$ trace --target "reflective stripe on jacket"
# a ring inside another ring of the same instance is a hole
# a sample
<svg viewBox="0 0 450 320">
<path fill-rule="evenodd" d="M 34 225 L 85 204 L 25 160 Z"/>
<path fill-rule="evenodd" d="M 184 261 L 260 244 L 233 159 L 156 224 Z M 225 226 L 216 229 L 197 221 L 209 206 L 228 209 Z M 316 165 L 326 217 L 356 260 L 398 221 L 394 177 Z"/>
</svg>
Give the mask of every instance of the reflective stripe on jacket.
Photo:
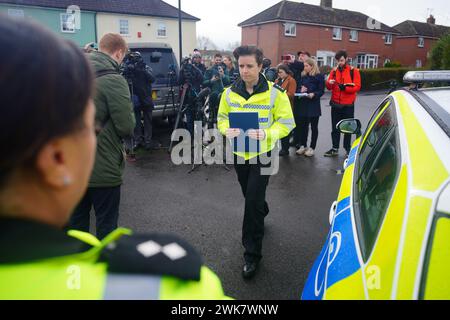
<svg viewBox="0 0 450 320">
<path fill-rule="evenodd" d="M 266 139 L 260 142 L 259 154 L 255 152 L 243 153 L 234 153 L 237 155 L 248 160 L 273 150 L 279 140 L 287 136 L 295 127 L 295 122 L 291 107 L 290 101 L 286 93 L 275 87 L 272 82 L 268 82 L 269 89 L 264 92 L 254 94 L 247 100 L 243 97 L 232 90 L 232 88 L 227 88 L 223 95 L 222 94 L 218 115 L 218 127 L 222 135 L 226 135 L 226 131 L 230 128 L 229 119 L 229 113 L 236 112 L 258 112 L 259 120 L 259 128 L 265 130 L 266 135 Z"/>
</svg>

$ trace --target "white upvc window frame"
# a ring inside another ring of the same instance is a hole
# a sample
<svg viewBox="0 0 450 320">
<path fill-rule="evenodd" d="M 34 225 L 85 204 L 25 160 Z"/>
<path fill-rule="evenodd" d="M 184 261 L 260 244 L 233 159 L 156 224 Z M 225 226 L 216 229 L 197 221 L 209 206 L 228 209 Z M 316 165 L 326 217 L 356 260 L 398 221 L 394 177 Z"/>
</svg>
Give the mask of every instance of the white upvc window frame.
<svg viewBox="0 0 450 320">
<path fill-rule="evenodd" d="M 358 42 L 359 40 L 359 34 L 358 30 L 354 29 L 351 29 L 349 32 L 349 41 L 354 42 Z M 354 38 L 351 36 L 355 35 L 355 37 Z"/>
<path fill-rule="evenodd" d="M 156 33 L 157 38 L 167 38 L 167 24 L 164 22 L 161 21 L 157 23 L 157 29 Z"/>
<path fill-rule="evenodd" d="M 379 62 L 379 55 L 373 54 L 361 54 L 356 56 L 356 67 L 359 69 L 371 69 L 378 68 Z M 370 67 L 370 63 L 372 63 L 374 67 Z"/>
<path fill-rule="evenodd" d="M 389 34 L 391 33 L 385 35 L 385 45 L 391 45 L 393 42 L 393 34 Z"/>
<path fill-rule="evenodd" d="M 129 37 L 130 35 L 130 23 L 129 19 L 128 19 L 123 18 L 119 19 L 119 34 L 123 37 Z M 126 27 L 121 23 L 125 23 L 126 21 Z M 123 33 L 122 31 L 125 31 L 126 29 L 127 33 Z"/>
<path fill-rule="evenodd" d="M 420 48 L 424 48 L 425 46 L 425 41 L 424 37 L 419 37 L 418 40 L 418 47 Z"/>
<path fill-rule="evenodd" d="M 68 33 L 72 34 L 76 33 L 75 22 L 75 15 L 71 13 L 67 13 L 65 12 L 60 14 L 60 31 L 63 33 Z M 67 26 L 67 22 L 65 18 L 65 17 L 69 17 L 67 16 L 71 16 L 71 19 L 73 19 L 73 26 L 72 24 L 73 29 L 64 30 L 64 25 L 66 22 L 66 28 Z"/>
<path fill-rule="evenodd" d="M 343 31 L 342 28 L 338 27 L 333 27 L 332 32 L 332 39 L 337 41 L 341 41 L 342 39 L 342 35 Z M 339 31 L 337 35 L 335 37 L 335 31 Z"/>
<path fill-rule="evenodd" d="M 296 27 L 296 23 L 290 23 L 286 22 L 284 25 L 285 30 L 284 31 L 284 35 L 287 37 L 296 37 L 297 33 L 296 34 L 297 29 Z"/>
</svg>

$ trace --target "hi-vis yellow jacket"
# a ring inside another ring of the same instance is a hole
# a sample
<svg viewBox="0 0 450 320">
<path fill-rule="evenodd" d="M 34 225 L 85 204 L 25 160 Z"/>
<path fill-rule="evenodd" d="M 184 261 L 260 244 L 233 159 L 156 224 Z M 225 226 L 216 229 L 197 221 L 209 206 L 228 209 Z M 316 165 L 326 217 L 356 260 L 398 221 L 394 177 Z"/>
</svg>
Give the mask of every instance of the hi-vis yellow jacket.
<svg viewBox="0 0 450 320">
<path fill-rule="evenodd" d="M 268 90 L 261 92 L 256 92 L 247 100 L 236 92 L 235 85 L 226 89 L 222 95 L 218 115 L 218 128 L 222 135 L 226 135 L 226 130 L 230 128 L 229 118 L 229 114 L 233 112 L 258 112 L 259 116 L 259 128 L 265 130 L 266 135 L 266 139 L 260 142 L 259 152 L 239 153 L 234 154 L 248 160 L 273 150 L 279 140 L 287 136 L 295 127 L 295 122 L 289 98 L 283 90 L 272 83 L 264 79 L 267 83 Z"/>
</svg>

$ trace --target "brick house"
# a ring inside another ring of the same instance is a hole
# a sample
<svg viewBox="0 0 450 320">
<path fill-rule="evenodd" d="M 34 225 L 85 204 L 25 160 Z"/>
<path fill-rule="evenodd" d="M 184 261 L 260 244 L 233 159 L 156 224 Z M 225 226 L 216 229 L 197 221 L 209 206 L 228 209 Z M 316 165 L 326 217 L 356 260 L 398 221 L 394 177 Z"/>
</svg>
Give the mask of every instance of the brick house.
<svg viewBox="0 0 450 320">
<path fill-rule="evenodd" d="M 255 45 L 263 49 L 266 56 L 275 64 L 281 62 L 281 56 L 287 54 L 295 54 L 300 50 L 309 51 L 317 60 L 320 66 L 333 66 L 335 53 L 340 50 L 345 49 L 349 54 L 351 64 L 362 69 L 382 67 L 385 62 L 393 60 L 395 52 L 394 48 L 396 35 L 401 35 L 399 31 L 358 12 L 332 8 L 332 0 L 322 0 L 320 6 L 288 1 L 282 1 L 238 25 L 242 28 L 242 45 Z"/>
<path fill-rule="evenodd" d="M 432 15 L 428 18 L 426 23 L 407 20 L 393 27 L 402 34 L 396 37 L 395 44 L 395 60 L 399 62 L 404 66 L 418 67 L 422 67 L 426 65 L 432 48 L 440 38 L 447 34 L 450 34 L 450 27 L 443 26 L 434 24 L 437 22 Z"/>
</svg>

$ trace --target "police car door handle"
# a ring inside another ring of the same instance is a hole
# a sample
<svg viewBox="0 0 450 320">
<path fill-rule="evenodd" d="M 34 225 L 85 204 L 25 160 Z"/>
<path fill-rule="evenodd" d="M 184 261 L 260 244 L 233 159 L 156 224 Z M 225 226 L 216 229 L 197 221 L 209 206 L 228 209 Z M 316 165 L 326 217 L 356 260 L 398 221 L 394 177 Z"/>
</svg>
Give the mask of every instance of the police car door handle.
<svg viewBox="0 0 450 320">
<path fill-rule="evenodd" d="M 337 206 L 338 202 L 336 200 L 332 205 L 330 209 L 329 216 L 329 221 L 330 225 L 332 225 L 334 217 L 335 217 Z"/>
<path fill-rule="evenodd" d="M 347 158 L 344 162 L 343 167 L 344 171 L 346 171 L 347 167 L 348 169 L 349 158 Z"/>
</svg>

